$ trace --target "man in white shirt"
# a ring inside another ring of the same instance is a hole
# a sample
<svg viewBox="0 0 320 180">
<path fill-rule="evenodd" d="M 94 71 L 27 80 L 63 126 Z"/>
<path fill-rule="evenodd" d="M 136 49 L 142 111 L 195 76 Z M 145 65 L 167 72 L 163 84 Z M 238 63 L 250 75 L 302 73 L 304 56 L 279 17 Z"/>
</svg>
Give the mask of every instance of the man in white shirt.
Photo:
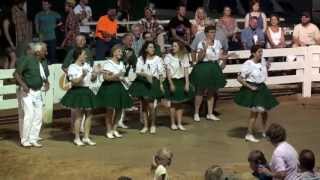
<svg viewBox="0 0 320 180">
<path fill-rule="evenodd" d="M 89 5 L 88 7 L 88 0 L 80 0 L 78 5 L 74 8 L 74 12 L 75 14 L 80 16 L 81 23 L 80 24 L 80 33 L 84 35 L 88 41 L 89 35 L 91 32 L 90 27 L 89 25 L 85 25 L 85 23 L 87 23 L 91 20 L 92 16 L 92 11 L 90 7 Z"/>
</svg>

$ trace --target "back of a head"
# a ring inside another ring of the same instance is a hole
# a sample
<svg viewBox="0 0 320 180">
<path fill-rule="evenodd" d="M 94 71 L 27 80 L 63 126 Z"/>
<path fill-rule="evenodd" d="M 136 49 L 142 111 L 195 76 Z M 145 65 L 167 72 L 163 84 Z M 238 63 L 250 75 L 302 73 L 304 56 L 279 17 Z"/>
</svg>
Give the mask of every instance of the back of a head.
<svg viewBox="0 0 320 180">
<path fill-rule="evenodd" d="M 258 150 L 254 150 L 250 152 L 248 156 L 248 162 L 254 163 L 256 165 L 266 165 L 267 163 L 267 161 L 262 151 Z"/>
<path fill-rule="evenodd" d="M 117 179 L 118 180 L 132 180 L 132 178 L 126 176 L 122 176 Z"/>
<path fill-rule="evenodd" d="M 266 132 L 266 135 L 270 140 L 272 144 L 277 144 L 281 142 L 286 141 L 286 131 L 280 124 L 274 123 L 272 124 L 271 124 L 268 128 Z"/>
<path fill-rule="evenodd" d="M 206 170 L 205 175 L 205 180 L 222 180 L 223 172 L 222 168 L 221 167 L 217 165 L 214 165 L 212 166 Z"/>
<path fill-rule="evenodd" d="M 300 166 L 301 170 L 306 171 L 313 171 L 313 170 L 315 166 L 315 158 L 314 154 L 311 150 L 305 149 L 306 150 L 302 150 L 299 156 L 299 158 Z"/>
</svg>

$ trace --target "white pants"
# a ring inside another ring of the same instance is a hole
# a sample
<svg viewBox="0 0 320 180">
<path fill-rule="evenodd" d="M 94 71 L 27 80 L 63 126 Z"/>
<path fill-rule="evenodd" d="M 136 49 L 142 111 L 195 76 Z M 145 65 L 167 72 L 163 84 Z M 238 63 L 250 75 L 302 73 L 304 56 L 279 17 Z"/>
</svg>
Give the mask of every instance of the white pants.
<svg viewBox="0 0 320 180">
<path fill-rule="evenodd" d="M 42 113 L 43 103 L 42 99 L 41 92 L 40 90 L 36 91 L 34 91 L 30 89 L 29 93 L 23 93 L 22 95 L 21 102 L 23 109 L 24 116 L 23 118 L 23 122 L 21 142 L 22 144 L 27 142 L 32 143 L 37 142 L 42 124 Z"/>
<path fill-rule="evenodd" d="M 19 134 L 21 139 L 22 139 L 23 131 L 23 121 L 24 115 L 22 105 L 22 98 L 23 94 L 25 94 L 20 86 L 17 86 L 16 93 L 18 104 L 18 118 Z"/>
</svg>

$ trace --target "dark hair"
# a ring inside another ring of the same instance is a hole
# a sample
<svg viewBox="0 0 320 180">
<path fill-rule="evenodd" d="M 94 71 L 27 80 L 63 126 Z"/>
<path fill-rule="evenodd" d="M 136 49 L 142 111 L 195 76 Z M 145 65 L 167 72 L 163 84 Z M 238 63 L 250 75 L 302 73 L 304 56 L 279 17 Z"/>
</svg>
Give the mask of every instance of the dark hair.
<svg viewBox="0 0 320 180">
<path fill-rule="evenodd" d="M 182 2 L 181 3 L 180 2 L 176 8 L 176 10 L 178 10 L 182 7 L 187 8 L 186 4 Z"/>
<path fill-rule="evenodd" d="M 257 44 L 258 45 L 253 45 L 250 50 L 251 54 L 249 58 L 250 59 L 251 59 L 255 56 L 253 54 L 257 52 L 258 50 L 262 48 L 262 46 L 261 46 Z"/>
<path fill-rule="evenodd" d="M 152 34 L 150 32 L 146 31 L 145 32 L 144 31 L 142 35 L 143 39 L 145 39 L 145 35 L 148 34 L 150 34 L 152 37 Z"/>
<path fill-rule="evenodd" d="M 267 165 L 267 161 L 262 151 L 258 150 L 254 150 L 250 152 L 248 156 L 248 162 L 254 163 L 256 165 Z"/>
<path fill-rule="evenodd" d="M 212 25 L 209 25 L 205 27 L 204 32 L 207 33 L 211 30 L 216 30 L 216 26 Z"/>
<path fill-rule="evenodd" d="M 272 17 L 276 17 L 278 21 L 280 21 L 280 17 L 276 14 L 272 14 L 269 16 L 271 20 Z"/>
<path fill-rule="evenodd" d="M 151 41 L 146 41 L 143 45 L 140 52 L 140 56 L 141 56 L 145 64 L 147 56 L 147 52 L 146 49 L 148 48 L 149 44 L 153 44 L 155 49 L 155 43 Z"/>
<path fill-rule="evenodd" d="M 260 6 L 260 0 L 251 0 L 251 2 L 250 2 L 250 9 L 252 12 L 253 8 L 252 9 L 253 5 L 255 5 L 256 3 L 259 3 Z M 261 7 L 259 6 L 259 7 Z M 260 11 L 262 11 L 260 10 Z"/>
<path fill-rule="evenodd" d="M 286 131 L 281 125 L 276 123 L 272 123 L 268 128 L 266 132 L 266 136 L 269 138 L 272 144 L 277 144 L 286 140 Z"/>
<path fill-rule="evenodd" d="M 257 20 L 258 22 L 258 17 L 254 16 L 252 16 L 248 19 L 251 20 Z"/>
<path fill-rule="evenodd" d="M 82 53 L 84 50 L 81 48 L 76 48 L 73 53 L 73 62 L 71 63 L 75 63 L 76 61 Z"/>
<path fill-rule="evenodd" d="M 119 180 L 132 180 L 132 178 L 126 176 L 122 176 L 117 179 Z"/>
<path fill-rule="evenodd" d="M 314 154 L 311 150 L 305 149 L 303 150 L 302 150 L 299 156 L 300 167 L 302 170 L 313 171 L 313 170 L 315 166 L 315 158 Z"/>
</svg>

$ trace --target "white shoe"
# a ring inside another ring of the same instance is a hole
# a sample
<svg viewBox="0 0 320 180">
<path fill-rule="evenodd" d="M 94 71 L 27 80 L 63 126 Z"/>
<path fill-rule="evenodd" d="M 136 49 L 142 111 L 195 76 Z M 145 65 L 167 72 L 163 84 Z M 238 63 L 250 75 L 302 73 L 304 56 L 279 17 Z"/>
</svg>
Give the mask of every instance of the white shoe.
<svg viewBox="0 0 320 180">
<path fill-rule="evenodd" d="M 123 123 L 118 123 L 118 125 L 117 126 L 124 129 L 128 129 L 128 126 Z"/>
<path fill-rule="evenodd" d="M 221 119 L 212 114 L 209 114 L 205 117 L 209 120 L 218 121 L 222 120 Z"/>
<path fill-rule="evenodd" d="M 171 127 L 172 130 L 177 130 L 179 128 L 174 124 L 172 124 Z"/>
<path fill-rule="evenodd" d="M 179 126 L 178 124 L 178 129 L 183 130 L 181 131 L 186 131 L 186 127 L 185 129 L 183 125 L 182 127 L 181 123 Z"/>
<path fill-rule="evenodd" d="M 194 114 L 194 121 L 199 122 L 200 122 L 200 119 L 199 114 Z"/>
<path fill-rule="evenodd" d="M 155 126 L 151 126 L 150 131 L 151 134 L 155 134 L 156 132 L 156 127 Z"/>
<path fill-rule="evenodd" d="M 112 131 L 109 131 L 111 132 L 106 133 L 106 137 L 110 139 L 114 139 L 115 138 Z"/>
<path fill-rule="evenodd" d="M 113 131 L 113 135 L 118 138 L 124 137 L 117 131 Z"/>
<path fill-rule="evenodd" d="M 39 138 L 38 136 L 37 141 L 42 141 L 44 139 L 40 137 Z"/>
<path fill-rule="evenodd" d="M 262 135 L 263 138 L 266 138 L 266 136 L 267 138 L 266 133 L 263 132 Z"/>
<path fill-rule="evenodd" d="M 92 139 L 87 138 L 83 138 L 82 141 L 84 143 L 91 146 L 95 146 L 97 144 L 94 142 L 90 140 Z"/>
<path fill-rule="evenodd" d="M 41 148 L 42 146 L 43 145 L 37 142 L 30 142 L 30 144 L 34 147 Z"/>
<path fill-rule="evenodd" d="M 256 143 L 260 141 L 259 140 L 255 138 L 252 134 L 247 134 L 245 137 L 246 142 L 247 141 L 254 142 Z"/>
<path fill-rule="evenodd" d="M 146 128 L 145 126 L 141 131 L 140 129 L 140 133 L 145 134 L 148 130 L 147 126 Z"/>
<path fill-rule="evenodd" d="M 73 143 L 77 146 L 84 146 L 84 143 L 79 139 L 74 139 Z"/>
<path fill-rule="evenodd" d="M 26 147 L 31 147 L 32 146 L 31 143 L 27 142 L 23 142 L 22 144 L 21 142 L 21 146 Z"/>
</svg>

